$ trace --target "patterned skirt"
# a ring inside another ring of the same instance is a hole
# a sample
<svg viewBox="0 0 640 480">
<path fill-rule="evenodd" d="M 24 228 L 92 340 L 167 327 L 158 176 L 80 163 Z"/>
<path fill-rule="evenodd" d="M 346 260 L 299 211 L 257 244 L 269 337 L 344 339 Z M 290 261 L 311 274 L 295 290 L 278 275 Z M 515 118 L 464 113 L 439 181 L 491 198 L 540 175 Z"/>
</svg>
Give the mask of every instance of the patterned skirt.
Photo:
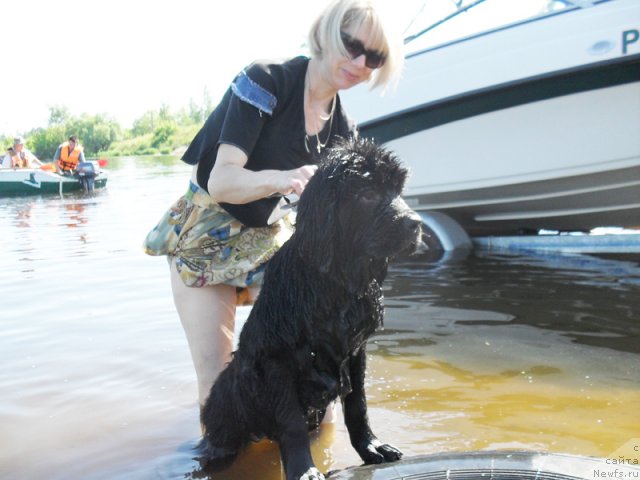
<svg viewBox="0 0 640 480">
<path fill-rule="evenodd" d="M 191 181 L 188 190 L 163 216 L 159 222 L 147 236 L 143 244 L 145 252 L 150 255 L 167 255 L 175 258 L 176 267 L 185 285 L 192 287 L 219 284 L 226 284 L 238 287 L 244 287 L 260 285 L 266 263 L 290 236 L 293 229 L 287 217 L 268 227 L 260 228 L 248 228 L 234 218 L 212 200 L 209 194 Z"/>
</svg>

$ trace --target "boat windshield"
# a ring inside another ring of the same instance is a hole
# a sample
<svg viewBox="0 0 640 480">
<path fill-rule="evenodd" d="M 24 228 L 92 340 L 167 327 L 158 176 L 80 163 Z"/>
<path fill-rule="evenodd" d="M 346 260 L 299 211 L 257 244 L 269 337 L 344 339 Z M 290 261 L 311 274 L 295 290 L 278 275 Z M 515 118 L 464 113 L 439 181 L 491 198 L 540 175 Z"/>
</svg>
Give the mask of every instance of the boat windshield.
<svg viewBox="0 0 640 480">
<path fill-rule="evenodd" d="M 580 0 L 440 0 L 416 0 L 407 3 L 406 11 L 410 13 L 404 33 L 407 54 L 447 43 L 473 35 L 536 17 L 550 14 L 570 8 L 577 8 L 589 6 L 596 2 Z"/>
</svg>

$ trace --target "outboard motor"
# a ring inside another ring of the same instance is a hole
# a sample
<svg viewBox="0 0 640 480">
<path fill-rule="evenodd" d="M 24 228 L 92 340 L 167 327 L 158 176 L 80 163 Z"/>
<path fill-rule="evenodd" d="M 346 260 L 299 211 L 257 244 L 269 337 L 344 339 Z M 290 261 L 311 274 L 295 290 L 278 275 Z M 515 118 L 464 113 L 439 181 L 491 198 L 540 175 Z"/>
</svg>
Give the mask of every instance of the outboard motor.
<svg viewBox="0 0 640 480">
<path fill-rule="evenodd" d="M 92 193 L 94 190 L 95 178 L 99 173 L 96 169 L 95 165 L 91 162 L 79 162 L 76 168 L 75 174 L 78 178 L 83 188 L 85 193 Z"/>
</svg>

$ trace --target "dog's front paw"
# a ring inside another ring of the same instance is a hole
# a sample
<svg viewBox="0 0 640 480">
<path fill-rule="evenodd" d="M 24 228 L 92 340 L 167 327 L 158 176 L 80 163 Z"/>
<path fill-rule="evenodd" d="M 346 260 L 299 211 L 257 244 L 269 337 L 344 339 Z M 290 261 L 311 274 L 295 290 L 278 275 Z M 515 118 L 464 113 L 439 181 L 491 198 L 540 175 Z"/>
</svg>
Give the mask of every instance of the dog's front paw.
<svg viewBox="0 0 640 480">
<path fill-rule="evenodd" d="M 298 479 L 301 480 L 325 480 L 325 478 L 323 474 L 318 470 L 314 467 L 307 469 L 307 471 Z"/>
<path fill-rule="evenodd" d="M 362 448 L 357 451 L 366 464 L 376 464 L 396 461 L 402 458 L 403 453 L 396 448 L 388 444 L 384 444 L 374 438 Z"/>
</svg>

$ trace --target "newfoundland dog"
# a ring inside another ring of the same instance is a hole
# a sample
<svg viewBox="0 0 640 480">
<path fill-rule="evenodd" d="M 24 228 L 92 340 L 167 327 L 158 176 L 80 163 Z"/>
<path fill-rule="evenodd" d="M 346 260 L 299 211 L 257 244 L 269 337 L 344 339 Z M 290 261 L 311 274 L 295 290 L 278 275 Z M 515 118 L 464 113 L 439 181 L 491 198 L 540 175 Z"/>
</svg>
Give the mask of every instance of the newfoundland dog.
<svg viewBox="0 0 640 480">
<path fill-rule="evenodd" d="M 328 152 L 300 198 L 294 234 L 268 263 L 261 292 L 240 335 L 239 346 L 231 361 L 214 384 L 200 417 L 205 431 L 199 450 L 199 460 L 205 473 L 227 467 L 248 442 L 265 436 L 278 442 L 287 480 L 316 480 L 325 478 L 315 467 L 310 452 L 309 430 L 317 426 L 331 402 L 339 397 L 342 401 L 345 422 L 353 446 L 366 464 L 395 461 L 402 457 L 400 450 L 378 440 L 369 426 L 364 386 L 367 338 L 383 323 L 383 297 L 381 287 L 391 257 L 417 248 L 421 240 L 421 219 L 400 197 L 408 173 L 392 153 L 368 140 L 347 140 Z"/>
</svg>

